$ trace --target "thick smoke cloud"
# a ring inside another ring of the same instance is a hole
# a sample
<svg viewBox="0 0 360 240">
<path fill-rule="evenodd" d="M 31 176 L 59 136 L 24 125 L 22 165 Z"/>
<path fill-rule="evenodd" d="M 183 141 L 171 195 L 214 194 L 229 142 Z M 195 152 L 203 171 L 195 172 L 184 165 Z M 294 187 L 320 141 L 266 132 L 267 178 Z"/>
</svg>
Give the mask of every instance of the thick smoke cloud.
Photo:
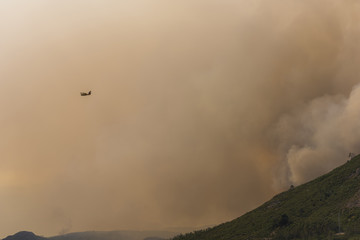
<svg viewBox="0 0 360 240">
<path fill-rule="evenodd" d="M 348 99 L 341 95 L 325 96 L 314 99 L 300 110 L 285 115 L 280 119 L 276 133 L 281 136 L 284 152 L 288 168 L 289 180 L 296 184 L 300 184 L 307 180 L 317 177 L 320 174 L 330 170 L 342 162 L 346 161 L 346 153 L 359 150 L 359 134 L 360 126 L 357 120 L 360 113 L 359 111 L 360 89 L 358 85 L 354 87 Z"/>
<path fill-rule="evenodd" d="M 87 1 L 29 1 L 0 1 L 0 133 L 0 213 L 0 234 L 6 235 L 21 230 L 31 230 L 44 235 L 87 230 L 140 229 L 162 229 L 178 227 L 196 227 L 228 221 L 252 209 L 292 184 L 301 184 L 345 162 L 348 152 L 359 152 L 358 98 L 359 92 L 359 2 L 350 0 L 340 1 L 333 0 L 303 1 L 228 0 L 170 1 L 161 0 Z M 91 97 L 79 97 L 79 91 L 94 90 Z"/>
</svg>

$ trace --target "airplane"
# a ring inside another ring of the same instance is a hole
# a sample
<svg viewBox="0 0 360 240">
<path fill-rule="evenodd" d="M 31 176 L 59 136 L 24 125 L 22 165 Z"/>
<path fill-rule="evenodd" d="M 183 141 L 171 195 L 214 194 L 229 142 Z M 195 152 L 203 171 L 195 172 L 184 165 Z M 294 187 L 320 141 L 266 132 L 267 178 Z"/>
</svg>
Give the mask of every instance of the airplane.
<svg viewBox="0 0 360 240">
<path fill-rule="evenodd" d="M 81 97 L 82 96 L 86 96 L 91 95 L 91 91 L 87 92 L 89 93 L 84 92 L 80 92 Z"/>
</svg>

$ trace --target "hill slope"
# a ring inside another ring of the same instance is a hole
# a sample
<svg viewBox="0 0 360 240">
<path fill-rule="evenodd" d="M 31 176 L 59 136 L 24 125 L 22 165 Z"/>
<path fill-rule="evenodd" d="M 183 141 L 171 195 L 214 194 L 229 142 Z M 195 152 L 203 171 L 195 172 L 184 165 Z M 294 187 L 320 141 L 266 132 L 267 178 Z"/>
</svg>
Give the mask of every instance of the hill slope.
<svg viewBox="0 0 360 240">
<path fill-rule="evenodd" d="M 327 239 L 331 239 L 338 236 L 336 234 L 339 230 L 339 222 L 340 224 L 340 232 L 345 232 L 345 237 L 353 236 L 360 233 L 360 154 L 350 161 L 328 173 L 312 181 L 279 194 L 258 208 L 234 220 L 215 227 L 175 237 L 174 240 L 222 240 L 263 239 L 267 238 L 276 239 L 310 239 L 314 238 Z"/>
</svg>

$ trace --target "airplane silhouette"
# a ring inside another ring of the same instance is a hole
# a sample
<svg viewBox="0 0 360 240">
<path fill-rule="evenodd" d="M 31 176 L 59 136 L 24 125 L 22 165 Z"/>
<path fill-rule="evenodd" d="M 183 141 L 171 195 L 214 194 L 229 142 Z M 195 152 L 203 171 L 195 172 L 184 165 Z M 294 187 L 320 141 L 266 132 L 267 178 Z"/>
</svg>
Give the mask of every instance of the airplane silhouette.
<svg viewBox="0 0 360 240">
<path fill-rule="evenodd" d="M 91 91 L 87 92 L 89 93 L 84 92 L 80 92 L 81 96 L 86 96 L 91 95 Z"/>
</svg>

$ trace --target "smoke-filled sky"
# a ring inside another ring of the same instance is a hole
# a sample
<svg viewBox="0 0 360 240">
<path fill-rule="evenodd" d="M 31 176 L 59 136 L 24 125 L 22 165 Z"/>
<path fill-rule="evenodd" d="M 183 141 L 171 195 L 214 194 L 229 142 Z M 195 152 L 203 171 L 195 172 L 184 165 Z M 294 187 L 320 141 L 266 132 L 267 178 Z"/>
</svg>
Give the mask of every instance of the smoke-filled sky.
<svg viewBox="0 0 360 240">
<path fill-rule="evenodd" d="M 21 230 L 30 230 L 46 236 L 73 231 L 135 229 L 139 230 L 205 226 L 231 220 L 256 207 L 276 193 L 314 178 L 345 162 L 349 152 L 360 152 L 360 69 L 360 2 L 356 0 L 141 0 L 1 0 L 0 5 L 0 209 L 0 233 L 3 237 Z M 94 91 L 90 97 L 80 97 L 79 91 Z"/>
</svg>

